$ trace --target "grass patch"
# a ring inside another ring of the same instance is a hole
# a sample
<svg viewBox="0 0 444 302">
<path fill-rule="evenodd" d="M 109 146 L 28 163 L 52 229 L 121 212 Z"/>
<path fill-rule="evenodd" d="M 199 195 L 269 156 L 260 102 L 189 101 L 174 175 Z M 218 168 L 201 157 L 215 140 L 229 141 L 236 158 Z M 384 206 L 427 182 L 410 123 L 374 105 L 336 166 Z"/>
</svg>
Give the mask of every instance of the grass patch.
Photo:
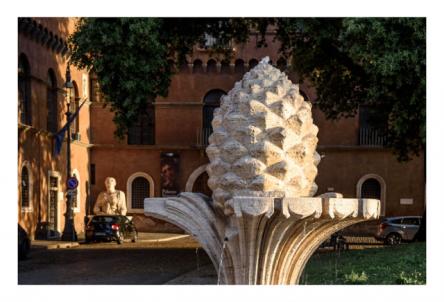
<svg viewBox="0 0 444 302">
<path fill-rule="evenodd" d="M 300 284 L 324 285 L 331 284 L 426 284 L 426 243 L 411 243 L 392 247 L 375 248 L 363 250 L 353 250 L 340 252 L 324 253 L 318 253 L 312 256 L 308 263 L 301 277 Z"/>
</svg>

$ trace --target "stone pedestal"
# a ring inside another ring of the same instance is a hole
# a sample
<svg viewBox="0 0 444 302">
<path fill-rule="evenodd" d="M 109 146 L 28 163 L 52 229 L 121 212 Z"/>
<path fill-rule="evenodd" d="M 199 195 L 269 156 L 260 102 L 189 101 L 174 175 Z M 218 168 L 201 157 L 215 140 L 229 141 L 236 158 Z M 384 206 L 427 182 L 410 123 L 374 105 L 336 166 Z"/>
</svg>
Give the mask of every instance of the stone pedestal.
<svg viewBox="0 0 444 302">
<path fill-rule="evenodd" d="M 208 200 L 196 193 L 182 193 L 179 197 L 163 198 L 145 198 L 145 214 L 163 219 L 179 226 L 198 240 L 212 261 L 219 274 L 220 283 L 227 284 L 297 284 L 306 263 L 321 243 L 326 240 L 334 233 L 350 225 L 366 220 L 379 218 L 379 200 L 371 199 L 323 198 L 304 198 L 236 197 L 226 202 L 225 215 L 216 213 Z"/>
</svg>

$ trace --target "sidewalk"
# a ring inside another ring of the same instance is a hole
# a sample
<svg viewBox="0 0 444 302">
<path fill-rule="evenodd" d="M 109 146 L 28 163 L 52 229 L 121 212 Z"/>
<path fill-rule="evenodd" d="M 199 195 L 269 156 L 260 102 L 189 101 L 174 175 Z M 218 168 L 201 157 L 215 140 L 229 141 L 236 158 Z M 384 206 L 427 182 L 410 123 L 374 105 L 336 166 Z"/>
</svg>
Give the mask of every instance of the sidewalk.
<svg viewBox="0 0 444 302">
<path fill-rule="evenodd" d="M 180 246 L 179 241 L 186 241 L 189 246 L 189 241 L 193 241 L 193 239 L 190 235 L 186 234 L 157 233 L 138 233 L 138 242 L 148 244 L 152 244 L 153 246 L 157 246 L 162 243 L 175 242 L 174 246 Z M 49 249 L 68 248 L 72 248 L 77 247 L 84 243 L 84 238 L 79 238 L 78 242 L 71 242 L 56 240 L 35 240 L 31 241 L 31 245 L 32 249 Z"/>
</svg>

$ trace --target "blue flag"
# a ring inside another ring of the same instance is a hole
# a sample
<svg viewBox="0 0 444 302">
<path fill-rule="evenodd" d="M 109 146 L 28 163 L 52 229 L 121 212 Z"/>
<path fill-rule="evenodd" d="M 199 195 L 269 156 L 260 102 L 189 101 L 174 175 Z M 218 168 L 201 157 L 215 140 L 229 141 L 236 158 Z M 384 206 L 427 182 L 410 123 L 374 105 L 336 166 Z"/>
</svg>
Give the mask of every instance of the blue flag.
<svg viewBox="0 0 444 302">
<path fill-rule="evenodd" d="M 55 145 L 54 152 L 57 157 L 60 154 L 62 146 L 66 131 L 68 130 L 72 122 L 74 121 L 78 114 L 81 108 L 84 104 L 86 102 L 86 98 L 76 111 L 72 114 L 70 116 L 66 123 L 55 135 Z"/>
</svg>

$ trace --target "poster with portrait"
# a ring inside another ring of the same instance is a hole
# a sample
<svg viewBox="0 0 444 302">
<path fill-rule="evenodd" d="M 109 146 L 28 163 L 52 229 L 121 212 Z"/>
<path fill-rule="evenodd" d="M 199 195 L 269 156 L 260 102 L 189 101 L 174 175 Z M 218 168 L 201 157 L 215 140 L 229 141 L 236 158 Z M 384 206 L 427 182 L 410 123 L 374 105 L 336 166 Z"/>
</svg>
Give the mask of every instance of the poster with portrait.
<svg viewBox="0 0 444 302">
<path fill-rule="evenodd" d="M 161 196 L 166 197 L 175 196 L 180 193 L 178 182 L 179 172 L 179 155 L 175 153 L 169 152 L 161 153 Z"/>
</svg>

